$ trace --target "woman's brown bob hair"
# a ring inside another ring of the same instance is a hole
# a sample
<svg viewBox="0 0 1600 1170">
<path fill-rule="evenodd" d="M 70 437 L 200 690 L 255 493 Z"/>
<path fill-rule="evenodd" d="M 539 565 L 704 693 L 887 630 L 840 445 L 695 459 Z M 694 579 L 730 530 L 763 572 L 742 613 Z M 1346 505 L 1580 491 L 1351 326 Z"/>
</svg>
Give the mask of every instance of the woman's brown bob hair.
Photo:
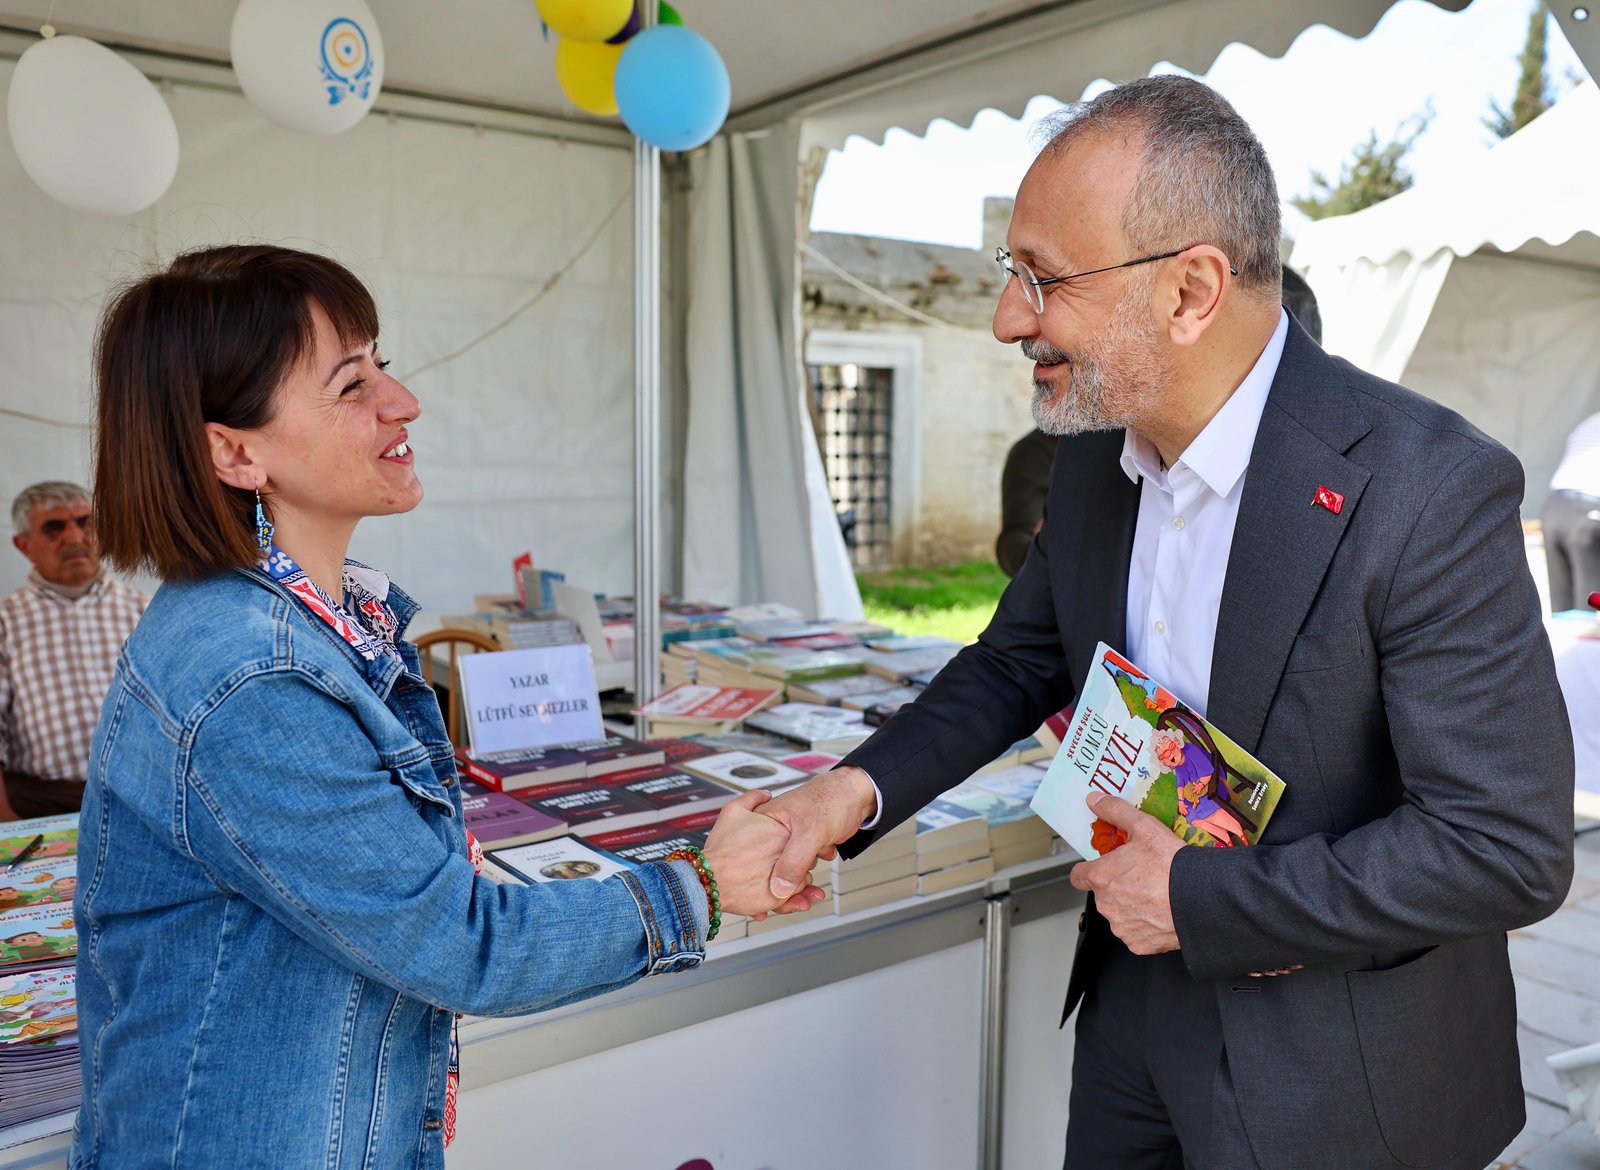
<svg viewBox="0 0 1600 1170">
<path fill-rule="evenodd" d="M 259 429 L 275 416 L 277 390 L 315 347 L 314 303 L 322 308 L 345 345 L 369 345 L 378 335 L 377 311 L 369 292 L 348 269 L 324 257 L 276 246 L 242 245 L 197 250 L 178 256 L 166 270 L 145 277 L 114 296 L 101 323 L 96 346 L 97 396 L 95 523 L 103 557 L 125 572 L 147 568 L 164 580 L 196 579 L 258 562 L 253 493 L 224 485 L 217 477 L 203 424 L 212 422 L 243 430 Z"/>
</svg>

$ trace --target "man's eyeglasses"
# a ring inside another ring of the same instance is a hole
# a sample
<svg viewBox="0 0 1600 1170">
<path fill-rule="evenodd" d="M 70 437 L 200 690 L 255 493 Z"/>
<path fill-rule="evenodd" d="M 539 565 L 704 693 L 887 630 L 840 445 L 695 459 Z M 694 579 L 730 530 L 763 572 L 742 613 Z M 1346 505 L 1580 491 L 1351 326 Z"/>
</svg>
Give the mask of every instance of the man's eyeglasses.
<svg viewBox="0 0 1600 1170">
<path fill-rule="evenodd" d="M 1001 246 L 996 249 L 995 259 L 1003 271 L 1002 294 L 1006 281 L 1013 277 L 1017 278 L 1027 302 L 1038 315 L 1044 312 L 1044 288 L 1050 285 L 1175 257 L 1195 246 L 1186 247 L 1105 267 L 1066 275 L 1040 278 L 1024 263 L 1013 258 L 1007 247 Z M 1238 276 L 1237 269 L 1230 265 L 1230 275 Z"/>
</svg>

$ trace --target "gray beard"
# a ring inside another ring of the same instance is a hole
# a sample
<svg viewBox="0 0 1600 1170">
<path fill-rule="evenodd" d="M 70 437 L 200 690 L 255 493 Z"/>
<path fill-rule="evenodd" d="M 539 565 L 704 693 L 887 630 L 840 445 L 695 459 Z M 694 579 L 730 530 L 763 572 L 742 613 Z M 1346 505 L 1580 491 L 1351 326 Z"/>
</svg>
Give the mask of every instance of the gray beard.
<svg viewBox="0 0 1600 1170">
<path fill-rule="evenodd" d="M 1063 436 L 1136 427 L 1139 417 L 1166 401 L 1173 377 L 1162 361 L 1154 329 L 1135 308 L 1148 303 L 1149 289 L 1134 288 L 1119 302 L 1103 335 L 1079 347 L 1078 355 L 1070 358 L 1071 383 L 1060 395 L 1050 383 L 1034 378 L 1031 411 L 1037 427 L 1047 434 Z M 1036 360 L 1060 360 L 1068 356 L 1043 342 L 1023 344 L 1024 355 Z"/>
<path fill-rule="evenodd" d="M 1104 370 L 1098 363 L 1081 358 L 1071 361 L 1071 382 L 1066 391 L 1058 395 L 1055 386 L 1035 378 L 1031 410 L 1036 426 L 1046 434 L 1061 436 L 1120 429 L 1130 425 L 1126 410 L 1120 409 L 1108 389 Z"/>
</svg>

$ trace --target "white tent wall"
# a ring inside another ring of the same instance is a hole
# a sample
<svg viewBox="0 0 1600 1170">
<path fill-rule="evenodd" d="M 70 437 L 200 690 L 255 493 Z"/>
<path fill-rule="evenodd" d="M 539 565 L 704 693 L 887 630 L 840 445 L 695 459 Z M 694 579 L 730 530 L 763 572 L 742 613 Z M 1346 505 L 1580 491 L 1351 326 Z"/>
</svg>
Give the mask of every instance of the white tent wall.
<svg viewBox="0 0 1600 1170">
<path fill-rule="evenodd" d="M 1592 325 L 1600 315 L 1600 268 L 1554 263 L 1486 250 L 1455 260 L 1403 374 L 1403 384 L 1452 408 L 1513 451 L 1523 463 L 1527 483 L 1522 514 L 1537 517 L 1570 427 L 1600 408 L 1600 333 Z"/>
<path fill-rule="evenodd" d="M 804 376 L 798 360 L 799 315 L 796 240 L 804 234 L 797 156 L 798 127 L 792 122 L 763 133 L 721 135 L 691 161 L 687 326 L 687 434 L 684 458 L 683 590 L 693 596 L 786 602 L 811 616 L 862 617 L 861 602 L 823 476 L 810 418 L 803 401 Z"/>
<path fill-rule="evenodd" d="M 530 547 L 537 561 L 599 590 L 630 592 L 632 557 L 632 365 L 629 303 L 631 170 L 628 150 L 378 115 L 333 140 L 296 135 L 271 125 L 238 94 L 177 84 L 167 90 L 184 148 L 177 181 L 152 209 L 123 221 L 97 219 L 61 208 L 35 188 L 0 135 L 0 196 L 9 212 L 0 250 L 0 406 L 80 425 L 91 421 L 90 366 L 93 329 L 109 285 L 187 248 L 222 242 L 268 241 L 325 252 L 347 264 L 373 288 L 383 321 L 382 347 L 401 376 L 464 345 L 524 302 L 594 235 L 594 245 L 541 301 L 505 329 L 454 360 L 408 381 L 425 408 L 414 432 L 427 498 L 413 514 L 363 524 L 352 554 L 386 569 L 428 609 L 466 609 L 474 592 L 511 588 L 510 557 Z M 0 414 L 0 496 L 40 478 L 90 478 L 88 433 Z M 0 591 L 20 583 L 27 565 L 14 553 L 0 560 Z M 0 87 L 9 82 L 10 63 L 0 65 Z"/>
<path fill-rule="evenodd" d="M 1320 297 L 1327 349 L 1382 377 L 1394 379 L 1448 405 L 1509 447 L 1523 462 L 1528 483 L 1522 514 L 1536 517 L 1571 425 L 1600 407 L 1600 341 L 1591 325 L 1600 303 L 1600 160 L 1585 146 L 1600 137 L 1600 90 L 1586 82 L 1569 92 L 1554 107 L 1447 178 L 1419 185 L 1363 211 L 1310 223 L 1302 229 L 1291 259 Z"/>
</svg>

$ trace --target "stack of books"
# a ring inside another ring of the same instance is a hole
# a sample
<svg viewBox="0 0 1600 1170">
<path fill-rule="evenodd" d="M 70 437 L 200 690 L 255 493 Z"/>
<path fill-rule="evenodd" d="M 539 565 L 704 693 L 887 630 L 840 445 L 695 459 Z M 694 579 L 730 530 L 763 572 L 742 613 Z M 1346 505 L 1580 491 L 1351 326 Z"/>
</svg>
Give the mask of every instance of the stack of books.
<svg viewBox="0 0 1600 1170">
<path fill-rule="evenodd" d="M 4 1005 L 4 1019 L 0 1021 L 0 1129 L 69 1112 L 77 1107 L 82 1096 L 74 968 L 63 967 L 0 977 L 0 1005 Z"/>
<path fill-rule="evenodd" d="M 77 1106 L 82 1094 L 78 1044 L 74 962 L 78 943 L 71 904 L 76 881 L 78 815 L 69 814 L 10 822 L 0 828 L 0 868 L 21 862 L 0 875 L 0 965 L 0 1128 L 68 1112 Z"/>
<path fill-rule="evenodd" d="M 778 689 L 770 686 L 762 689 L 685 683 L 675 686 L 635 709 L 634 713 L 642 722 L 646 739 L 668 738 L 696 734 L 732 731 L 749 717 L 774 703 L 779 697 Z"/>
<path fill-rule="evenodd" d="M 841 857 L 828 863 L 834 914 L 848 914 L 918 894 L 918 861 L 916 824 L 913 818 L 887 832 L 856 858 L 847 860 Z"/>
<path fill-rule="evenodd" d="M 984 815 L 988 825 L 990 849 L 996 870 L 1047 857 L 1052 853 L 1054 835 L 1048 824 L 1034 813 L 1027 801 L 985 786 L 991 780 L 1009 781 L 1008 772 L 980 776 L 944 794 L 942 801 Z M 1042 779 L 1042 771 L 1029 765 L 1029 770 Z M 1037 789 L 1038 779 L 1031 777 L 1033 789 Z"/>
<path fill-rule="evenodd" d="M 855 712 L 846 708 L 799 702 L 787 702 L 753 714 L 745 720 L 745 729 L 777 736 L 793 743 L 797 748 L 842 756 L 868 738 L 873 731 Z"/>
<path fill-rule="evenodd" d="M 467 777 L 495 791 L 511 792 L 555 781 L 602 777 L 612 772 L 666 763 L 661 748 L 625 736 L 613 735 L 602 740 L 540 748 L 530 748 L 486 754 L 472 754 L 465 747 L 457 750 L 458 770 Z"/>
<path fill-rule="evenodd" d="M 981 812 L 939 798 L 919 812 L 916 818 L 916 851 L 919 894 L 932 894 L 992 876 L 995 867 L 990 845 L 988 821 Z"/>
</svg>

